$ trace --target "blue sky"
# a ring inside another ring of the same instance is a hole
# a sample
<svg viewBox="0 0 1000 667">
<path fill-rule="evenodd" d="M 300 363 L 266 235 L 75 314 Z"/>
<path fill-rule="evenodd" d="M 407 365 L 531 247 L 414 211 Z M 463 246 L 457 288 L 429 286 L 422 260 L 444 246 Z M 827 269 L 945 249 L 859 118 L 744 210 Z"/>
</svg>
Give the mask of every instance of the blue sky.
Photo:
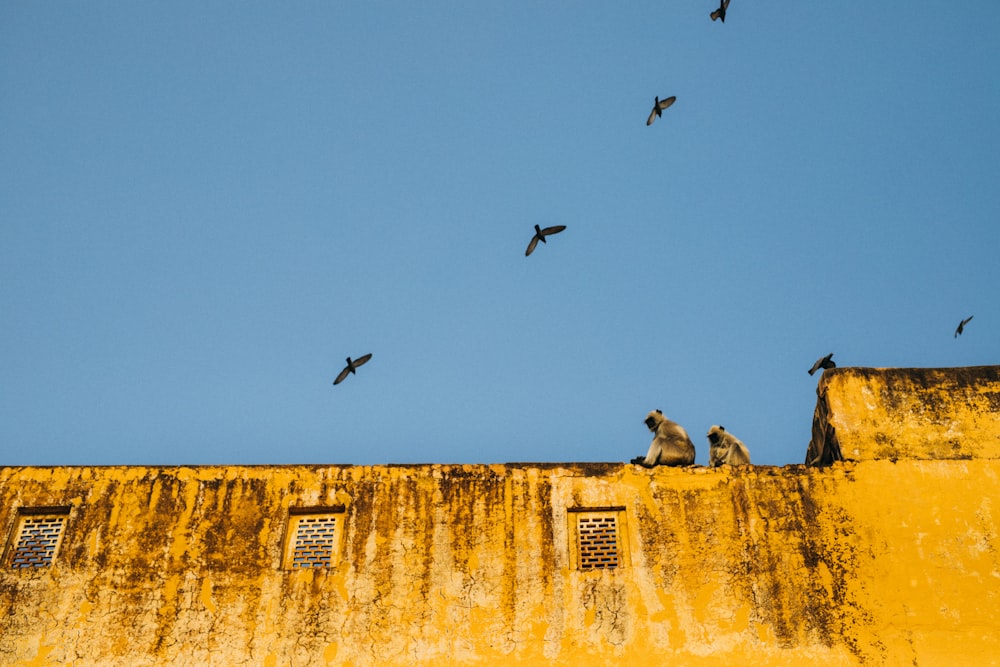
<svg viewBox="0 0 1000 667">
<path fill-rule="evenodd" d="M 0 27 L 0 465 L 624 461 L 645 451 L 651 438 L 641 419 L 655 407 L 687 428 L 705 464 L 708 427 L 719 422 L 747 443 L 755 464 L 802 463 L 808 443 L 817 381 L 805 371 L 828 351 L 841 366 L 936 367 L 997 364 L 1000 338 L 1000 47 L 997 2 L 819 3 L 732 1 L 725 24 L 709 20 L 713 2 L 601 3 L 187 2 L 1 3 Z M 535 224 L 568 226 L 528 258 L 523 255 Z M 373 360 L 337 387 L 331 384 L 347 358 L 372 352 Z M 678 100 L 649 128 L 644 123 L 656 95 Z M 969 314 L 975 317 L 957 341 L 953 329 Z"/>
</svg>

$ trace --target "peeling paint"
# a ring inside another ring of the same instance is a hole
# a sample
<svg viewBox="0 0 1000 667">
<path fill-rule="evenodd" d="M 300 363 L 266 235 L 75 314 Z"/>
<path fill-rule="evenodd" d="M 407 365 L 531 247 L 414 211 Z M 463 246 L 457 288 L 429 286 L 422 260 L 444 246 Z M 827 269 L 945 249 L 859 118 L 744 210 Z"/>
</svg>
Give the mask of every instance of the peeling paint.
<svg viewBox="0 0 1000 667">
<path fill-rule="evenodd" d="M 0 497 L 4 513 L 19 505 L 57 505 L 73 495 L 88 497 L 69 523 L 54 566 L 37 572 L 0 571 L 0 655 L 4 664 L 155 665 L 461 664 L 483 660 L 569 664 L 624 660 L 648 665 L 652 655 L 685 661 L 753 658 L 755 664 L 787 664 L 807 660 L 849 665 L 883 661 L 900 651 L 922 658 L 961 638 L 966 657 L 999 654 L 998 632 L 969 636 L 968 627 L 998 628 L 1000 561 L 993 499 L 1000 493 L 995 461 L 862 461 L 819 469 L 802 466 L 647 470 L 624 464 L 606 464 L 583 475 L 557 467 L 482 468 L 414 467 L 208 467 L 196 470 L 113 468 L 0 468 Z M 347 497 L 345 538 L 336 568 L 286 571 L 280 567 L 288 509 Z M 613 570 L 578 571 L 572 562 L 565 512 L 582 506 L 626 508 L 629 563 Z M 93 486 L 115 492 L 87 495 Z"/>
<path fill-rule="evenodd" d="M 825 371 L 817 387 L 817 404 L 813 422 L 813 433 L 806 459 L 809 464 L 828 464 L 836 460 L 903 459 L 945 459 L 1000 458 L 1000 365 L 946 369 L 908 369 L 836 368 Z"/>
</svg>

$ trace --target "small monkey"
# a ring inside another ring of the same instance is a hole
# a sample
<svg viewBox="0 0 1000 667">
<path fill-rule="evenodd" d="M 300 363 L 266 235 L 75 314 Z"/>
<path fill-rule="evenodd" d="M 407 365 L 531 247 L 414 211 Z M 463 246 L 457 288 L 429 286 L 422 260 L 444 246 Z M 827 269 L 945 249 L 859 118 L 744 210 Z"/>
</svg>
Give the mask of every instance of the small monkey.
<svg viewBox="0 0 1000 667">
<path fill-rule="evenodd" d="M 693 465 L 695 458 L 695 448 L 686 431 L 678 424 L 664 417 L 660 410 L 654 410 L 649 413 L 644 421 L 649 430 L 655 434 L 646 456 L 633 458 L 631 462 L 646 467 L 652 467 L 657 465 L 680 466 Z"/>
<path fill-rule="evenodd" d="M 713 425 L 706 434 L 709 442 L 709 466 L 714 467 L 722 465 L 750 465 L 749 451 L 742 441 L 726 431 L 722 425 Z"/>
</svg>

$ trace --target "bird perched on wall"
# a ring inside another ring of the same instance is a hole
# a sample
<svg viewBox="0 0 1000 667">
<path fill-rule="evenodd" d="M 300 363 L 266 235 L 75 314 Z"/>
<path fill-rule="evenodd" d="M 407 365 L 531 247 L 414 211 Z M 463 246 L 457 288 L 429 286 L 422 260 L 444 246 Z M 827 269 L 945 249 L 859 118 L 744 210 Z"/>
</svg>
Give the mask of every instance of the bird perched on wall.
<svg viewBox="0 0 1000 667">
<path fill-rule="evenodd" d="M 661 116 L 663 111 L 672 105 L 676 100 L 676 96 L 671 96 L 661 101 L 657 96 L 655 96 L 654 106 L 647 120 L 646 126 L 648 126 L 652 124 L 656 118 Z"/>
<path fill-rule="evenodd" d="M 527 257 L 534 251 L 538 242 L 546 243 L 545 237 L 554 234 L 561 232 L 567 228 L 563 225 L 550 226 L 541 230 L 540 225 L 534 224 L 535 234 L 528 245 L 525 254 Z"/>
<path fill-rule="evenodd" d="M 955 332 L 954 337 L 956 338 L 963 333 L 966 324 L 973 319 L 973 316 L 969 316 L 967 319 L 961 320 Z"/>
<path fill-rule="evenodd" d="M 729 6 L 730 0 L 720 0 L 720 5 L 718 9 L 714 11 L 710 14 L 712 20 L 720 19 L 723 23 L 725 22 L 726 12 Z"/>
<path fill-rule="evenodd" d="M 833 353 L 831 353 L 817 360 L 808 372 L 811 375 L 821 368 L 826 369 L 836 368 L 836 363 L 832 359 Z"/>
<path fill-rule="evenodd" d="M 368 353 L 354 360 L 349 357 L 346 358 L 346 366 L 339 374 L 334 381 L 332 385 L 336 385 L 342 382 L 350 374 L 356 374 L 356 368 L 368 362 L 372 358 L 372 354 Z"/>
</svg>

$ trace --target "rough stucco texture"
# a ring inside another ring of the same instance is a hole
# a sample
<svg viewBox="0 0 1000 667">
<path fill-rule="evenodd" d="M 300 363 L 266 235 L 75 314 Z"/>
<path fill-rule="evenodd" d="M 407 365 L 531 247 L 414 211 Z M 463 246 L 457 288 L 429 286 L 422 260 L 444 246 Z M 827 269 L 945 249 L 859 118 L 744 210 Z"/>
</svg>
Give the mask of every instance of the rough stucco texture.
<svg viewBox="0 0 1000 667">
<path fill-rule="evenodd" d="M 818 399 L 807 463 L 828 463 L 835 460 L 898 459 L 1000 459 L 1000 365 L 949 369 L 905 369 L 837 368 L 825 371 L 817 387 Z"/>
<path fill-rule="evenodd" d="M 70 505 L 64 539 L 52 567 L 29 570 L 0 569 L 0 665 L 464 665 L 493 663 L 575 665 L 726 665 L 746 661 L 757 665 L 996 664 L 1000 651 L 1000 555 L 997 550 L 1000 483 L 996 462 L 969 460 L 840 463 L 829 467 L 644 469 L 623 464 L 370 467 L 0 468 L 0 518 L 9 534 L 19 507 Z M 346 521 L 337 567 L 314 570 L 282 570 L 282 546 L 290 507 L 343 505 Z M 581 572 L 572 561 L 570 508 L 621 507 L 621 567 Z"/>
</svg>

